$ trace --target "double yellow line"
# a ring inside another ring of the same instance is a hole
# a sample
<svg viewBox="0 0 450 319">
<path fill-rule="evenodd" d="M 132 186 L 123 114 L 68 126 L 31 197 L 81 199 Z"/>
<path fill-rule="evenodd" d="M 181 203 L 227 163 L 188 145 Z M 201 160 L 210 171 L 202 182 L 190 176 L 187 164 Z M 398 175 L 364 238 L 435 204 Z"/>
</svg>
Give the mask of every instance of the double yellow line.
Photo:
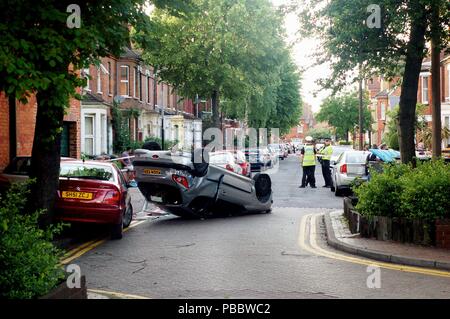
<svg viewBox="0 0 450 319">
<path fill-rule="evenodd" d="M 381 262 L 363 258 L 354 257 L 329 251 L 322 248 L 317 244 L 317 239 L 318 235 L 316 230 L 317 220 L 318 217 L 324 215 L 310 214 L 301 218 L 298 242 L 299 246 L 304 250 L 316 255 L 318 255 L 337 260 L 368 266 L 376 266 L 387 269 L 398 271 L 423 274 L 426 275 L 450 278 L 450 272 L 434 269 L 415 267 L 391 263 Z"/>
<path fill-rule="evenodd" d="M 100 239 L 95 239 L 85 243 L 69 251 L 65 254 L 60 262 L 60 265 L 65 265 L 78 258 L 93 249 L 102 244 L 108 240 L 107 238 L 102 238 Z M 132 222 L 129 227 L 123 230 L 123 232 L 125 232 L 132 228 L 133 228 L 141 224 L 146 221 L 135 221 L 137 222 Z"/>
</svg>

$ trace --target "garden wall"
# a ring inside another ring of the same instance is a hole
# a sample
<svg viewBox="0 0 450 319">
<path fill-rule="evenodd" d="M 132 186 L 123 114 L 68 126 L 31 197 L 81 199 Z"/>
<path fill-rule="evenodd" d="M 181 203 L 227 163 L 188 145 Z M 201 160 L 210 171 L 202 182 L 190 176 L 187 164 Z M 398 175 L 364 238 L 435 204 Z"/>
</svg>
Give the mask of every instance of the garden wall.
<svg viewBox="0 0 450 319">
<path fill-rule="evenodd" d="M 349 228 L 352 233 L 360 233 L 361 236 L 367 238 L 375 238 L 378 240 L 391 240 L 406 243 L 410 243 L 422 245 L 433 245 L 441 248 L 450 249 L 450 219 L 437 220 L 434 222 L 427 222 L 420 220 L 412 220 L 404 218 L 394 217 L 376 216 L 369 219 L 360 215 L 354 208 L 355 202 L 350 198 L 346 197 L 344 200 L 344 214 L 349 222 Z"/>
</svg>

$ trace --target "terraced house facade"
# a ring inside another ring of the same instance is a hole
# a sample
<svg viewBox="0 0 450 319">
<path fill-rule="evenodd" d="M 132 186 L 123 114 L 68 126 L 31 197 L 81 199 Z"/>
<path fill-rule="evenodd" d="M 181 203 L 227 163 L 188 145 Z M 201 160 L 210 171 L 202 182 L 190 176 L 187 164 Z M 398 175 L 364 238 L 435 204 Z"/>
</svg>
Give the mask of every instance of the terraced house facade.
<svg viewBox="0 0 450 319">
<path fill-rule="evenodd" d="M 113 153 L 113 144 L 112 109 L 114 100 L 122 113 L 122 117 L 126 119 L 131 141 L 143 141 L 149 137 L 161 138 L 163 122 L 165 140 L 178 141 L 181 148 L 190 148 L 195 141 L 198 146 L 201 142 L 202 126 L 201 113 L 208 109 L 209 101 L 200 101 L 196 106 L 192 99 L 179 96 L 172 86 L 162 82 L 155 74 L 153 67 L 146 65 L 142 60 L 139 53 L 129 48 L 125 48 L 123 54 L 117 58 L 112 56 L 101 58 L 98 64 L 80 71 L 80 75 L 88 78 L 86 87 L 79 89 L 83 97 L 82 101 L 71 99 L 64 120 L 61 147 L 62 156 L 80 158 L 82 154 L 93 156 Z M 10 107 L 8 97 L 0 91 L 0 170 L 4 169 L 13 156 L 30 156 L 32 151 L 37 105 L 33 95 L 25 106 L 16 100 L 15 107 Z"/>
</svg>

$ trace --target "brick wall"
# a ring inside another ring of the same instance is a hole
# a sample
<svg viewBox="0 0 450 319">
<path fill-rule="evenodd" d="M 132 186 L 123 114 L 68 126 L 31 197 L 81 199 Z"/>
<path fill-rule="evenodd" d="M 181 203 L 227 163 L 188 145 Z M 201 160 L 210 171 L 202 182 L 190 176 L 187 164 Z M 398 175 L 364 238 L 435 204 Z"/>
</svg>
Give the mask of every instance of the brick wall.
<svg viewBox="0 0 450 319">
<path fill-rule="evenodd" d="M 437 220 L 436 223 L 436 246 L 440 248 L 449 249 L 450 249 L 450 219 L 446 219 L 442 220 Z"/>
<path fill-rule="evenodd" d="M 4 169 L 9 162 L 9 150 L 10 152 L 9 145 L 9 109 L 8 100 L 6 96 L 3 92 L 0 92 L 0 171 Z"/>
<path fill-rule="evenodd" d="M 17 156 L 31 156 L 33 144 L 37 108 L 37 104 L 35 96 L 31 96 L 27 104 L 17 103 L 16 110 L 16 118 L 17 124 L 16 128 L 17 138 Z M 70 123 L 70 157 L 80 158 L 80 101 L 71 98 L 69 108 L 63 120 Z M 9 111 L 8 100 L 4 93 L 0 93 L 0 171 L 9 163 Z"/>
</svg>

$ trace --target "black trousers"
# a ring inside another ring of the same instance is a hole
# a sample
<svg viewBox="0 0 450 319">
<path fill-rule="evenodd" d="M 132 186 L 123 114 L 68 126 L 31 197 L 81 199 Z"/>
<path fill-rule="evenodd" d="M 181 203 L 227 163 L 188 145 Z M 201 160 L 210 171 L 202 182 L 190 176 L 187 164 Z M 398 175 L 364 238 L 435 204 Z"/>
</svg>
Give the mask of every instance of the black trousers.
<svg viewBox="0 0 450 319">
<path fill-rule="evenodd" d="M 309 183 L 311 187 L 315 186 L 316 183 L 314 173 L 315 175 L 315 165 L 313 166 L 303 166 L 303 173 L 302 182 L 301 186 L 305 186 Z"/>
<path fill-rule="evenodd" d="M 325 183 L 325 186 L 332 186 L 331 174 L 330 167 L 330 161 L 328 160 L 322 160 L 322 172 Z"/>
</svg>

